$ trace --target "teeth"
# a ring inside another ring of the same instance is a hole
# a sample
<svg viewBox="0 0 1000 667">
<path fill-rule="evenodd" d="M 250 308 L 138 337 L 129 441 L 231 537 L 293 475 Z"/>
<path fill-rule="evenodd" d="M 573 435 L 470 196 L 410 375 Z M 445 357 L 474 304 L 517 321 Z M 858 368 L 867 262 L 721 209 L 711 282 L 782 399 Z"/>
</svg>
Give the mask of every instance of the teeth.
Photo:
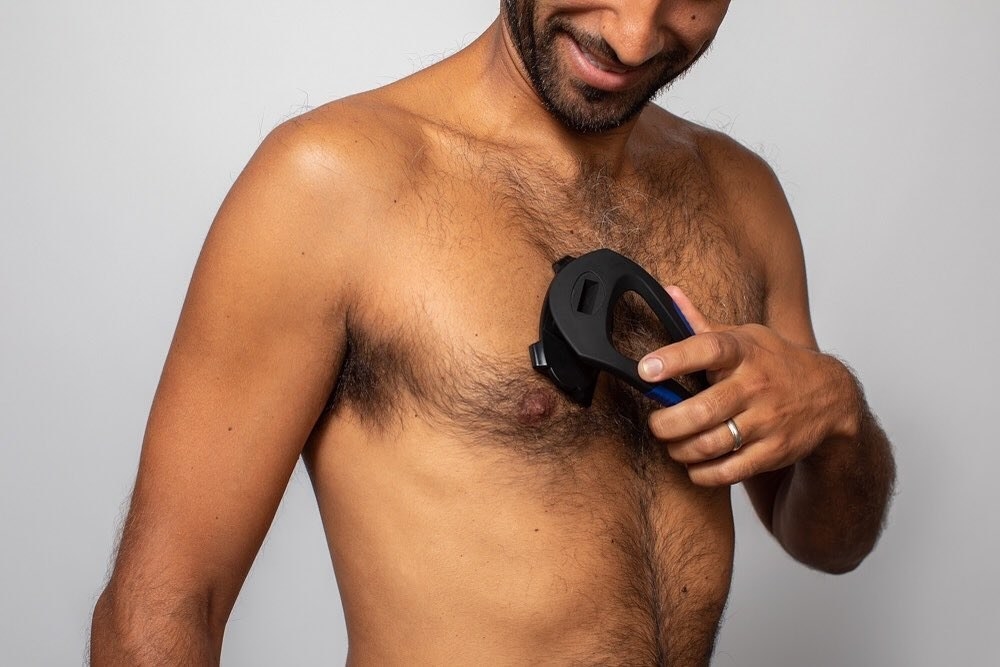
<svg viewBox="0 0 1000 667">
<path fill-rule="evenodd" d="M 587 61 L 597 68 L 603 71 L 620 74 L 626 72 L 626 69 L 612 67 L 596 59 L 589 51 L 582 47 L 579 48 Z"/>
<path fill-rule="evenodd" d="M 601 63 L 594 58 L 587 50 L 583 50 L 583 54 L 588 61 L 597 68 L 603 71 L 611 71 Z"/>
</svg>

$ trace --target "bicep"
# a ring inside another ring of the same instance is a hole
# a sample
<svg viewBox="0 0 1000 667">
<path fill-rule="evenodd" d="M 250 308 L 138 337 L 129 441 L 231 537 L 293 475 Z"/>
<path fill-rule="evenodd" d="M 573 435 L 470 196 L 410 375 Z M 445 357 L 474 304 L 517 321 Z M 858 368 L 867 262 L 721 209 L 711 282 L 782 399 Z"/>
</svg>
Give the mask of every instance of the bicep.
<svg viewBox="0 0 1000 667">
<path fill-rule="evenodd" d="M 133 575 L 133 587 L 165 588 L 169 594 L 210 597 L 226 617 L 270 523 L 303 446 L 323 408 L 333 383 L 343 344 L 344 285 L 331 278 L 338 269 L 335 245 L 319 242 L 325 204 L 313 196 L 315 184 L 299 172 L 295 157 L 265 145 L 235 185 L 212 227 L 196 267 L 149 418 L 132 503 L 115 576 Z"/>
</svg>

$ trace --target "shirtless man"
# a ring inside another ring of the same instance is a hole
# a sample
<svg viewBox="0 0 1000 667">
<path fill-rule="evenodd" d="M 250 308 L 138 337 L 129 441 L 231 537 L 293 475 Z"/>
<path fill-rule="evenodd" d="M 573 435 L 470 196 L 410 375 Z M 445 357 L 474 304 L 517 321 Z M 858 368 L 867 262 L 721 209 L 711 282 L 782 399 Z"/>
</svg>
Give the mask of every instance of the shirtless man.
<svg viewBox="0 0 1000 667">
<path fill-rule="evenodd" d="M 802 253 L 792 216 L 774 175 L 760 159 L 724 136 L 677 118 L 646 101 L 707 49 L 727 11 L 728 0 L 504 0 L 499 20 L 462 52 L 393 85 L 322 107 L 277 128 L 262 145 L 223 203 L 198 263 L 152 409 L 131 505 L 113 575 L 95 610 L 92 645 L 94 664 L 202 664 L 218 662 L 228 615 L 300 454 L 312 477 L 345 609 L 352 665 L 475 664 L 700 665 L 707 664 L 730 585 L 734 543 L 730 486 L 742 481 L 763 523 L 795 559 L 829 573 L 850 571 L 874 548 L 895 475 L 889 447 L 846 366 L 817 350 L 809 318 Z M 650 381 L 707 370 L 713 386 L 676 407 L 661 409 L 614 379 L 602 378 L 591 408 L 578 407 L 528 363 L 553 260 L 607 246 L 635 259 L 669 288 L 698 335 L 668 346 L 640 307 L 620 312 L 617 340 Z"/>
</svg>

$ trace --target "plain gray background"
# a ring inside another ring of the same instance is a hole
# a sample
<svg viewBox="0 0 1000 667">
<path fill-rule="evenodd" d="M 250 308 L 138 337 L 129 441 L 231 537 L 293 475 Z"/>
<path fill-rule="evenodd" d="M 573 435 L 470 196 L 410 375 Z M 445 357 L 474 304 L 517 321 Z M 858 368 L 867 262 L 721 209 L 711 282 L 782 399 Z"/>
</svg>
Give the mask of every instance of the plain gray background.
<svg viewBox="0 0 1000 667">
<path fill-rule="evenodd" d="M 220 200 L 260 140 L 273 126 L 311 105 L 387 83 L 453 51 L 473 38 L 496 16 L 496 0 L 349 3 L 330 0 L 2 1 L 0 5 L 0 592 L 0 664 L 65 665 L 82 662 L 91 608 L 99 592 L 134 473 L 147 411 L 197 252 Z M 712 53 L 659 102 L 693 120 L 724 129 L 768 158 L 781 177 L 801 228 L 809 269 L 813 314 L 821 345 L 852 362 L 895 445 L 901 477 L 888 531 L 874 555 L 855 573 L 839 578 L 810 572 L 784 556 L 750 514 L 742 490 L 735 490 L 738 536 L 736 573 L 714 664 L 747 666 L 994 665 L 999 593 L 997 524 L 998 410 L 997 296 L 998 82 L 1000 7 L 996 2 L 735 0 Z M 224 663 L 232 665 L 342 664 L 347 646 L 336 586 L 307 477 L 299 469 L 235 609 L 225 638 Z"/>
</svg>

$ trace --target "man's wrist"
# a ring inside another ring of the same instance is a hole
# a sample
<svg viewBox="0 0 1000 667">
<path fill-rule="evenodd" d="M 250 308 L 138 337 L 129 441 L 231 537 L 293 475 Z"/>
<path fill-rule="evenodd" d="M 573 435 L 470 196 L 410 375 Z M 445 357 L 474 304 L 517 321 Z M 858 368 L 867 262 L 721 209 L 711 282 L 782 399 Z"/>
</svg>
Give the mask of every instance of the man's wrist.
<svg viewBox="0 0 1000 667">
<path fill-rule="evenodd" d="M 847 452 L 853 450 L 860 444 L 865 416 L 865 401 L 862 389 L 851 369 L 837 357 L 827 354 L 820 354 L 828 382 L 831 399 L 828 424 L 823 430 L 824 436 L 807 459 L 811 462 L 822 463 L 841 457 Z"/>
<path fill-rule="evenodd" d="M 851 369 L 839 359 L 831 355 L 824 355 L 838 379 L 843 397 L 840 402 L 843 407 L 843 415 L 837 428 L 832 435 L 837 438 L 851 442 L 856 442 L 860 439 L 863 425 L 865 410 L 865 401 L 862 387 Z"/>
</svg>

